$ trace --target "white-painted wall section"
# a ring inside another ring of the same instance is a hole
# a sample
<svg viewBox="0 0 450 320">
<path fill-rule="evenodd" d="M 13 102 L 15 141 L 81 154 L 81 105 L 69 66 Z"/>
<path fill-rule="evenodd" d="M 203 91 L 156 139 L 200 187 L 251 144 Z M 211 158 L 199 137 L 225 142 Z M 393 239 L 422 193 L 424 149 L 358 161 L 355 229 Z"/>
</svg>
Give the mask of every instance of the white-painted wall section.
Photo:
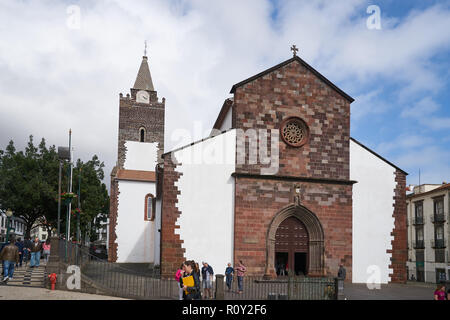
<svg viewBox="0 0 450 320">
<path fill-rule="evenodd" d="M 125 146 L 127 150 L 126 153 L 126 157 L 124 165 L 124 169 L 133 170 L 154 171 L 157 164 L 157 149 L 158 143 L 150 143 L 130 141 L 126 141 Z"/>
<path fill-rule="evenodd" d="M 159 261 L 159 234 L 156 235 L 157 230 L 154 226 L 161 222 L 155 221 L 144 221 L 145 196 L 150 193 L 156 197 L 156 187 L 154 182 L 126 181 L 119 181 L 118 187 L 119 189 L 116 232 L 118 248 L 117 251 L 117 262 L 138 263 L 154 263 L 156 255 Z M 154 171 L 157 163 L 157 143 L 147 143 L 131 141 L 125 141 L 126 155 L 124 165 L 124 169 L 131 170 Z M 160 206 L 157 205 L 157 216 L 160 211 Z"/>
<path fill-rule="evenodd" d="M 386 251 L 392 249 L 391 240 L 393 240 L 391 233 L 394 227 L 393 211 L 395 182 L 395 168 L 354 142 L 350 140 L 350 179 L 358 181 L 353 186 L 353 236 L 352 281 L 358 283 L 365 283 L 370 279 L 376 279 L 378 269 L 381 283 L 388 283 L 390 279 L 391 268 L 389 268 L 391 255 Z"/>
<path fill-rule="evenodd" d="M 118 211 L 116 231 L 118 248 L 117 249 L 117 262 L 122 263 L 153 263 L 155 254 L 155 234 L 154 221 L 144 221 L 145 196 L 149 193 L 155 195 L 156 190 L 155 183 L 145 182 L 123 181 L 119 181 Z"/>
<path fill-rule="evenodd" d="M 220 128 L 220 131 L 229 130 L 231 127 L 232 129 L 232 108 L 230 108 L 227 113 L 222 124 Z"/>
<path fill-rule="evenodd" d="M 235 170 L 236 134 L 235 129 L 219 135 L 173 153 L 176 160 L 180 163 L 175 169 L 182 174 L 176 184 L 180 192 L 177 206 L 181 212 L 176 224 L 180 226 L 176 231 L 184 242 L 182 247 L 186 249 L 185 254 L 187 259 L 192 259 L 199 262 L 206 261 L 213 267 L 216 273 L 223 273 L 228 262 L 233 262 L 234 190 L 234 179 L 231 175 Z"/>
</svg>

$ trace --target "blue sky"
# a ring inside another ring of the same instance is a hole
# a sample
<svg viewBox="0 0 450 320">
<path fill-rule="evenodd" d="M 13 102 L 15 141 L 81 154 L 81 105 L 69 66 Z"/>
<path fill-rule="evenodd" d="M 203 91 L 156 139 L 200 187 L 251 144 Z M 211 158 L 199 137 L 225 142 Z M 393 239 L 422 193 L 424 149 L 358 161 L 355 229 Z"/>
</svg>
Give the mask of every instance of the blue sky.
<svg viewBox="0 0 450 320">
<path fill-rule="evenodd" d="M 117 158 L 118 97 L 120 92 L 126 94 L 134 82 L 142 57 L 144 39 L 149 43 L 149 62 L 154 84 L 160 98 L 166 97 L 166 151 L 183 143 L 174 139 L 178 130 L 193 132 L 187 142 L 205 136 L 213 125 L 224 99 L 228 97 L 232 85 L 290 58 L 290 46 L 295 43 L 300 50 L 298 54 L 321 73 L 356 100 L 352 105 L 351 132 L 353 137 L 408 172 L 408 183 L 417 184 L 419 167 L 422 182 L 435 183 L 450 182 L 450 113 L 449 102 L 450 1 L 352 0 L 338 1 L 316 0 L 256 0 L 238 1 L 166 0 L 30 1 L 0 0 L 0 149 L 12 138 L 19 148 L 24 146 L 29 134 L 33 134 L 37 140 L 44 136 L 50 144 L 67 145 L 67 130 L 72 127 L 75 156 L 86 160 L 95 153 L 105 162 L 107 177 Z M 368 29 L 366 22 L 370 15 L 366 11 L 370 4 L 380 7 L 381 29 Z"/>
</svg>

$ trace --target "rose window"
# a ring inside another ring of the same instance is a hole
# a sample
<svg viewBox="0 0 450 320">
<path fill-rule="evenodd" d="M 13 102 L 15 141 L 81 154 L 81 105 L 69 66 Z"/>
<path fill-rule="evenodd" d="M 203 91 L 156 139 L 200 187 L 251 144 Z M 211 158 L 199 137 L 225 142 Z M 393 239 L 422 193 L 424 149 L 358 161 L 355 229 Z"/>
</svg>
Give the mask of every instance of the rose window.
<svg viewBox="0 0 450 320">
<path fill-rule="evenodd" d="M 299 118 L 290 118 L 285 121 L 282 125 L 280 130 L 282 139 L 290 146 L 299 147 L 306 143 L 307 138 L 308 134 L 308 129 L 304 121 Z"/>
</svg>

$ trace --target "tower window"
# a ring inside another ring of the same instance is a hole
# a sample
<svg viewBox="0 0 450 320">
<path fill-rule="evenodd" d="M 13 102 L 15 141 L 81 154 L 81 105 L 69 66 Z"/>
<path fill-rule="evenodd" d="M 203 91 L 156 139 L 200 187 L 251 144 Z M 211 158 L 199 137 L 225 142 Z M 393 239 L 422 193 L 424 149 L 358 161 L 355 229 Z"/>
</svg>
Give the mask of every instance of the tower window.
<svg viewBox="0 0 450 320">
<path fill-rule="evenodd" d="M 155 217 L 155 210 L 156 200 L 152 194 L 147 194 L 145 197 L 145 213 L 144 220 L 147 221 L 153 221 Z"/>
<path fill-rule="evenodd" d="M 140 142 L 145 142 L 145 130 L 146 129 L 142 128 L 139 130 Z"/>
</svg>

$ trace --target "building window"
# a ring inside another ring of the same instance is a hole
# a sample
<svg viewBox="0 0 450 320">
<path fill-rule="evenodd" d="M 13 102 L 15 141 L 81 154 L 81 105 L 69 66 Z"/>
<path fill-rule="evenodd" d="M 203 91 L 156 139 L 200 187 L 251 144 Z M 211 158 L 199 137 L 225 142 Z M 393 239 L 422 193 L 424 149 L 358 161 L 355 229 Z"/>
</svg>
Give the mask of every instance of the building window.
<svg viewBox="0 0 450 320">
<path fill-rule="evenodd" d="M 418 225 L 423 224 L 423 202 L 417 202 L 419 203 L 415 203 L 415 215 L 414 224 Z"/>
<path fill-rule="evenodd" d="M 424 238 L 423 227 L 420 227 L 416 228 L 416 242 L 414 246 L 417 249 L 424 248 Z"/>
<path fill-rule="evenodd" d="M 292 117 L 287 119 L 281 124 L 280 131 L 281 136 L 284 142 L 289 145 L 293 147 L 300 147 L 304 145 L 307 141 L 309 133 L 308 127 L 305 122 L 301 119 L 297 117 Z"/>
<path fill-rule="evenodd" d="M 445 220 L 444 211 L 444 198 L 434 199 L 434 221 L 432 222 L 439 223 L 446 221 Z"/>
<path fill-rule="evenodd" d="M 438 263 L 444 263 L 445 261 L 445 249 L 436 249 L 435 252 L 435 262 Z"/>
<path fill-rule="evenodd" d="M 141 127 L 139 130 L 139 141 L 141 142 L 145 142 L 145 128 Z"/>
<path fill-rule="evenodd" d="M 155 207 L 156 201 L 153 195 L 151 194 L 147 194 L 145 197 L 145 213 L 144 220 L 147 221 L 153 221 L 155 217 Z"/>
</svg>

